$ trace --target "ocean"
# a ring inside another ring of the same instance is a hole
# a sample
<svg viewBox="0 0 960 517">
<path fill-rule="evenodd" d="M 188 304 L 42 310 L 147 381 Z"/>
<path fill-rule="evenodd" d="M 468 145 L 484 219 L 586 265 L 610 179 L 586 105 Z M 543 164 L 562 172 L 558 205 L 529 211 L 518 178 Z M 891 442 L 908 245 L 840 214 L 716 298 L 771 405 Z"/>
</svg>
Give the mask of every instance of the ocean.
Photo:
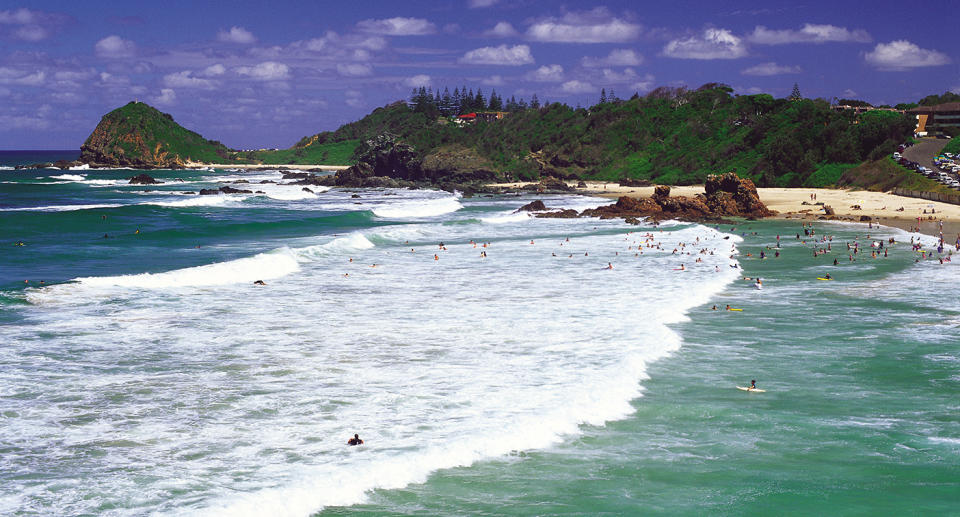
<svg viewBox="0 0 960 517">
<path fill-rule="evenodd" d="M 932 237 L 862 224 L 768 220 L 717 226 L 675 222 L 634 226 L 618 220 L 534 218 L 515 209 L 537 198 L 551 208 L 595 208 L 612 200 L 578 195 L 463 196 L 433 190 L 335 189 L 282 185 L 281 171 L 147 170 L 160 185 L 128 185 L 132 170 L 12 170 L 12 164 L 75 157 L 34 152 L 29 159 L 2 151 L 0 168 L 0 515 L 640 515 L 813 514 L 960 515 L 960 292 L 960 270 Z M 260 193 L 200 196 L 196 191 L 225 185 Z M 738 391 L 754 378 L 765 393 Z M 345 444 L 356 432 L 366 443 L 356 448 Z"/>
</svg>

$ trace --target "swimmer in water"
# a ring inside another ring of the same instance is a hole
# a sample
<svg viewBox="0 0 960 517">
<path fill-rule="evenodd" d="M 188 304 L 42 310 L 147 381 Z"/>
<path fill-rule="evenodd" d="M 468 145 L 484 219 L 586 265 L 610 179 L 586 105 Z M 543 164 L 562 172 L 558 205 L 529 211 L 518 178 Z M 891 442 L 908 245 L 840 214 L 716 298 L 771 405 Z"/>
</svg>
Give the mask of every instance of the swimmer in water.
<svg viewBox="0 0 960 517">
<path fill-rule="evenodd" d="M 613 268 L 612 263 L 608 262 L 608 266 L 604 269 L 612 270 Z"/>
<path fill-rule="evenodd" d="M 358 434 L 355 434 L 354 437 L 350 438 L 346 443 L 350 446 L 354 446 L 361 445 L 364 443 L 362 439 L 359 438 Z"/>
<path fill-rule="evenodd" d="M 256 285 L 266 286 L 264 285 L 266 285 L 264 281 L 262 280 L 257 280 L 253 282 L 255 286 Z"/>
</svg>

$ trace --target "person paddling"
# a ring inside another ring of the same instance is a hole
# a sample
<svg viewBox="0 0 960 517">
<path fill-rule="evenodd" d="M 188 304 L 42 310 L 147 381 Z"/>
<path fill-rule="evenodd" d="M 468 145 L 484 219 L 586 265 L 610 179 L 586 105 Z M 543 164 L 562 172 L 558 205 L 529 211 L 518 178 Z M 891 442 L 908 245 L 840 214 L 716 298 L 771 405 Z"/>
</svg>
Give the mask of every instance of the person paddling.
<svg viewBox="0 0 960 517">
<path fill-rule="evenodd" d="M 757 389 L 756 384 L 756 380 L 751 380 L 751 384 L 749 389 L 752 390 L 753 390 Z"/>
<path fill-rule="evenodd" d="M 358 434 L 355 434 L 353 438 L 351 438 L 347 441 L 347 445 L 352 446 L 362 445 L 364 443 L 362 439 L 359 438 Z"/>
</svg>

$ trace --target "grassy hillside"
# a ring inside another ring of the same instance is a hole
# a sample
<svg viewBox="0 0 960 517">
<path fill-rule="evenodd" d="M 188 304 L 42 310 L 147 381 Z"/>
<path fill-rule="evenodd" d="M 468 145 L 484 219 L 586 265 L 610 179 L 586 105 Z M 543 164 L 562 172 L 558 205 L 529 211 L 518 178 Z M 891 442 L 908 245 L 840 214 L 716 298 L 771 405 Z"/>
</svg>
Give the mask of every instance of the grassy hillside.
<svg viewBox="0 0 960 517">
<path fill-rule="evenodd" d="M 239 156 L 247 162 L 269 164 L 298 164 L 350 165 L 354 163 L 353 154 L 361 140 L 345 140 L 337 142 L 329 142 L 303 147 L 296 147 L 275 151 L 256 151 L 248 153 L 240 153 Z"/>
<path fill-rule="evenodd" d="M 221 162 L 229 159 L 231 150 L 219 142 L 207 140 L 200 135 L 177 124 L 169 114 L 163 113 L 144 103 L 132 102 L 105 115 L 81 148 L 81 161 L 130 166 L 179 166 L 188 161 Z"/>
<path fill-rule="evenodd" d="M 899 165 L 888 156 L 878 160 L 867 162 L 844 173 L 837 183 L 840 186 L 850 186 L 875 191 L 887 191 L 897 187 L 912 190 L 956 194 L 956 191 L 940 183 Z"/>
<path fill-rule="evenodd" d="M 644 97 L 600 103 L 585 110 L 554 103 L 541 108 L 516 111 L 500 121 L 456 125 L 428 106 L 414 109 L 402 102 L 380 108 L 362 119 L 333 131 L 305 137 L 294 148 L 309 154 L 337 142 L 346 145 L 387 132 L 396 134 L 424 157 L 449 144 L 459 144 L 475 150 L 505 176 L 531 180 L 545 174 L 596 179 L 642 178 L 669 184 L 700 183 L 710 173 L 732 171 L 766 186 L 821 186 L 835 183 L 849 165 L 886 155 L 909 136 L 914 125 L 909 118 L 892 112 L 869 112 L 859 116 L 832 111 L 826 101 L 775 99 L 768 95 L 734 96 L 727 86 L 711 84 L 694 91 L 661 88 Z"/>
</svg>

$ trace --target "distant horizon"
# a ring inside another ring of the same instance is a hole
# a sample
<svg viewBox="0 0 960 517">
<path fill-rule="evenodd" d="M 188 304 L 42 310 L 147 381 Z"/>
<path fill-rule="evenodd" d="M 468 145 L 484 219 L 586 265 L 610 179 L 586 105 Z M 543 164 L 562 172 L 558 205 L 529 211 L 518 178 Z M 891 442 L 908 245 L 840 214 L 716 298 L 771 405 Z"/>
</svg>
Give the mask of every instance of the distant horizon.
<svg viewBox="0 0 960 517">
<path fill-rule="evenodd" d="M 345 5 L 239 2 L 226 11 L 214 1 L 167 5 L 114 3 L 100 0 L 79 4 L 57 0 L 41 0 L 0 10 L 0 142 L 13 148 L 79 147 L 106 112 L 138 99 L 171 114 L 181 125 L 233 148 L 289 148 L 301 138 L 360 119 L 375 107 L 408 97 L 414 87 L 465 87 L 528 99 L 535 93 L 543 100 L 588 106 L 596 103 L 602 88 L 623 98 L 661 86 L 694 88 L 712 81 L 730 85 L 737 94 L 767 93 L 779 98 L 788 96 L 795 82 L 805 98 L 855 98 L 876 105 L 915 102 L 927 95 L 960 90 L 960 41 L 954 32 L 933 30 L 914 6 L 900 3 L 882 6 L 821 0 L 799 7 L 785 0 L 772 0 L 759 9 L 752 1 L 717 3 L 706 0 L 638 6 L 625 0 L 612 0 L 572 6 L 560 2 L 510 3 L 499 0 L 466 0 L 451 5 L 413 0 L 400 6 L 362 0 Z M 953 12 L 956 7 L 946 0 L 932 0 L 921 7 L 928 16 Z"/>
</svg>

